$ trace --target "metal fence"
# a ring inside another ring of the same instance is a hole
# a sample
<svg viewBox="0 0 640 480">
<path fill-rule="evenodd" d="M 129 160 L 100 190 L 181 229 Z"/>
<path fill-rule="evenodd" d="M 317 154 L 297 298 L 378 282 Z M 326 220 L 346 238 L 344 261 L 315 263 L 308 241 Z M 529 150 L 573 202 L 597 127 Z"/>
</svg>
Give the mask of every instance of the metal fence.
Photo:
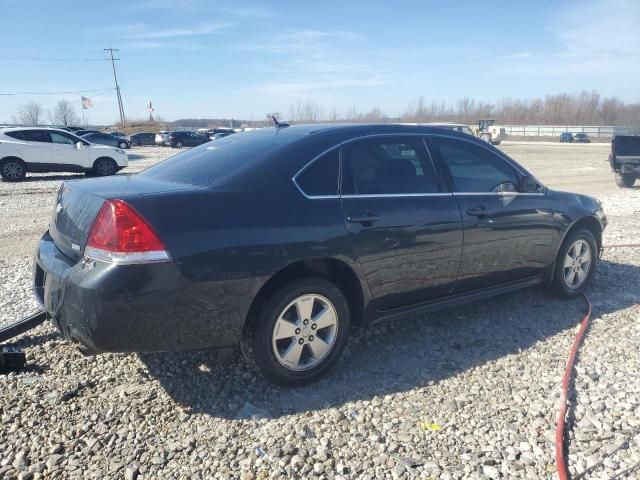
<svg viewBox="0 0 640 480">
<path fill-rule="evenodd" d="M 578 133 L 585 133 L 592 137 L 598 137 L 609 138 L 615 135 L 640 135 L 640 127 L 624 126 L 570 126 L 528 125 L 499 125 L 499 127 L 504 128 L 507 135 L 518 136 L 548 136 L 559 137 L 561 133 L 565 132 Z"/>
</svg>

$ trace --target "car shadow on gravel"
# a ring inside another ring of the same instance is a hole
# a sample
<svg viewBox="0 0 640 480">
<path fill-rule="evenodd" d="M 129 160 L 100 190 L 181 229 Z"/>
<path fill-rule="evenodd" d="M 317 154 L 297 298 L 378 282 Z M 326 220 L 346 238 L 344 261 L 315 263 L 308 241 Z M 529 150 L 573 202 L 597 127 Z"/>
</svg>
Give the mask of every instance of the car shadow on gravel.
<svg viewBox="0 0 640 480">
<path fill-rule="evenodd" d="M 353 332 L 341 360 L 325 378 L 309 386 L 291 389 L 274 386 L 249 370 L 238 350 L 221 359 L 215 351 L 204 351 L 139 355 L 152 378 L 156 379 L 177 403 L 193 412 L 225 418 L 238 418 L 238 413 L 247 403 L 251 404 L 249 410 L 272 418 L 374 398 L 431 384 L 507 355 L 516 355 L 535 344 L 577 325 L 584 316 L 586 305 L 584 299 L 566 300 L 554 298 L 538 287 L 519 292 L 441 311 L 425 316 L 408 318 Z M 618 287 L 623 280 L 625 285 L 640 284 L 640 267 L 603 261 L 595 284 L 589 291 L 595 316 L 627 308 L 640 301 L 640 291 L 628 293 Z"/>
</svg>

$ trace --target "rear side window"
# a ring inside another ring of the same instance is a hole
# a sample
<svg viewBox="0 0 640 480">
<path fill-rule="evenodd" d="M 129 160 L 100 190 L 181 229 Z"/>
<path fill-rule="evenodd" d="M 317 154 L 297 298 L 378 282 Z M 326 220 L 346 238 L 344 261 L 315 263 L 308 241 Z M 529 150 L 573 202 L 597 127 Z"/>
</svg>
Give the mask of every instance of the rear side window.
<svg viewBox="0 0 640 480">
<path fill-rule="evenodd" d="M 519 183 L 516 171 L 508 162 L 481 146 L 470 142 L 451 138 L 433 137 L 429 141 L 434 151 L 449 170 L 454 186 L 454 191 L 468 193 L 515 192 Z"/>
<path fill-rule="evenodd" d="M 421 137 L 413 137 L 401 138 L 395 137 L 391 139 L 371 139 L 359 141 L 350 144 L 343 149 L 344 163 L 342 194 L 368 195 L 438 193 L 439 189 L 434 170 L 423 143 Z"/>
<path fill-rule="evenodd" d="M 339 158 L 339 148 L 334 150 L 317 159 L 303 170 L 296 178 L 296 182 L 302 191 L 309 196 L 336 196 L 338 192 Z"/>
<path fill-rule="evenodd" d="M 43 130 L 25 130 L 21 131 L 7 132 L 6 135 L 19 140 L 35 142 L 46 143 L 50 142 L 49 141 L 48 137 Z"/>
</svg>

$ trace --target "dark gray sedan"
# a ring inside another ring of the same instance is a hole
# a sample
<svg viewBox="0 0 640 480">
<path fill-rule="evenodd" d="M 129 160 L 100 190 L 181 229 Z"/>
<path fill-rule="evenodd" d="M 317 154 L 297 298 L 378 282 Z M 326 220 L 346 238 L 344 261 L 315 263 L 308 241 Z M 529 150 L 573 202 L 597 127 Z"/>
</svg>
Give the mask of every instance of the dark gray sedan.
<svg viewBox="0 0 640 480">
<path fill-rule="evenodd" d="M 102 133 L 87 133 L 81 137 L 91 143 L 106 145 L 115 147 L 123 149 L 129 149 L 131 145 L 130 142 L 127 138 L 117 137 L 110 134 Z"/>
</svg>

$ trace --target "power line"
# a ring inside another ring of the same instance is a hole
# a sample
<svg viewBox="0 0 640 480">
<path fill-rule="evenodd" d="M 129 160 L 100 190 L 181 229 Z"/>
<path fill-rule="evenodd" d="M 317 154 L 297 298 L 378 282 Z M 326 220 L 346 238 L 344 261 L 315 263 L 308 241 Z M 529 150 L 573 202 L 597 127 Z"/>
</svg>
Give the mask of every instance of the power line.
<svg viewBox="0 0 640 480">
<path fill-rule="evenodd" d="M 99 92 L 105 92 L 115 90 L 114 88 L 110 88 L 106 89 L 93 89 L 89 90 L 69 91 L 47 92 L 20 92 L 4 93 L 0 93 L 0 96 L 5 96 L 28 95 L 47 95 L 70 94 L 86 93 Z"/>
<path fill-rule="evenodd" d="M 77 62 L 101 62 L 108 61 L 111 60 L 107 58 L 93 59 L 67 59 L 53 58 L 31 57 L 5 56 L 0 56 L 0 60 L 26 61 L 45 62 L 66 62 L 70 63 Z"/>
</svg>

